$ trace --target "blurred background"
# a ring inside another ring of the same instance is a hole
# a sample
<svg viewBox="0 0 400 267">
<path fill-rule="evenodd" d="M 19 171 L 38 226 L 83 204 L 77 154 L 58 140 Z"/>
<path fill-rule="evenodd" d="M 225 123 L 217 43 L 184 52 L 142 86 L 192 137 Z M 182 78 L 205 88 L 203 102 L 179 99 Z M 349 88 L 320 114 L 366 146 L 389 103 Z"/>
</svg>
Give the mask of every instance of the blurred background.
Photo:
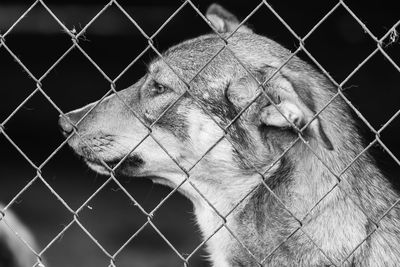
<svg viewBox="0 0 400 267">
<path fill-rule="evenodd" d="M 58 112 L 39 91 L 31 96 L 15 114 L 10 115 L 36 88 L 36 84 L 5 48 L 0 46 L 0 122 L 4 123 L 6 133 L 34 164 L 39 165 L 45 162 L 41 174 L 46 181 L 72 209 L 77 210 L 108 178 L 94 174 L 65 146 L 49 158 L 64 140 L 57 127 Z M 339 7 L 305 42 L 305 47 L 339 84 L 376 48 L 376 43 L 343 7 Z M 98 17 L 87 29 L 78 43 L 112 80 L 116 77 L 147 47 L 147 40 L 135 26 L 114 4 Z M 5 43 L 35 77 L 41 77 L 72 45 L 71 38 L 39 2 L 5 37 Z M 400 108 L 400 73 L 381 53 L 377 53 L 345 83 L 346 95 L 375 129 L 382 127 Z M 113 254 L 148 220 L 116 184 L 111 182 L 84 206 L 79 215 L 80 222 L 109 253 Z M 53 68 L 42 81 L 42 88 L 64 113 L 100 98 L 110 89 L 110 85 L 100 72 L 78 49 L 74 49 Z M 37 180 L 13 202 L 11 207 L 36 235 L 41 249 L 53 240 L 74 217 L 42 182 Z M 153 222 L 180 254 L 187 256 L 201 243 L 200 234 L 195 224 L 191 204 L 176 192 L 156 211 Z M 95 242 L 76 224 L 63 233 L 44 254 L 50 266 L 108 266 L 109 260 Z M 150 227 L 146 227 L 120 251 L 116 260 L 117 266 L 138 266 L 155 267 L 184 266 L 172 248 Z M 35 177 L 36 171 L 4 135 L 0 134 L 0 202 L 7 204 Z M 275 1 L 268 1 L 275 10 L 299 36 L 304 37 L 328 11 L 335 6 L 336 1 Z M 210 32 L 210 28 L 190 5 L 186 4 L 161 30 L 154 38 L 155 46 L 161 51 L 183 40 Z M 184 1 L 136 0 L 135 1 L 117 1 L 149 36 L 153 35 Z M 400 18 L 396 1 L 347 1 L 349 6 L 379 40 Z M 100 0 L 62 1 L 49 0 L 44 2 L 70 31 L 80 31 L 109 2 Z M 272 12 L 264 5 L 249 19 L 248 23 L 257 33 L 269 36 L 294 52 L 299 43 Z M 146 211 L 152 210 L 172 190 L 144 180 L 134 180 L 124 177 L 119 177 L 121 183 Z M 0 33 L 4 34 L 35 1 L 1 0 L 0 5 Z M 145 73 L 146 64 L 157 55 L 149 49 L 121 77 L 116 84 L 118 91 L 133 83 Z M 400 118 L 396 118 L 379 134 L 382 140 L 395 156 L 400 157 Z M 394 183 L 399 180 L 400 169 L 392 157 L 379 146 L 372 146 L 371 150 Z M 261 1 L 248 0 L 244 1 L 217 1 L 243 20 Z M 393 33 L 383 41 L 384 51 L 400 66 L 400 45 L 397 33 Z M 204 251 L 201 247 L 189 261 L 190 266 L 208 266 Z M 203 13 L 213 1 L 193 0 L 193 4 Z M 368 144 L 375 135 L 362 123 Z M 309 63 L 313 61 L 303 52 L 298 55 Z"/>
</svg>

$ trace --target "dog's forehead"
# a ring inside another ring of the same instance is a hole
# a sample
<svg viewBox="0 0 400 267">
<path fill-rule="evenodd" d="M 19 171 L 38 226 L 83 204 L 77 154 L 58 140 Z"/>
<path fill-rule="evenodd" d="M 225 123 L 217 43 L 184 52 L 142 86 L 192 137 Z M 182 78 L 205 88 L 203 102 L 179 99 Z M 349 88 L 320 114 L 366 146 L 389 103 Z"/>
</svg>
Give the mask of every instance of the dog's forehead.
<svg viewBox="0 0 400 267">
<path fill-rule="evenodd" d="M 220 52 L 224 53 L 224 51 L 219 51 L 224 48 L 225 43 L 221 39 L 215 35 L 206 35 L 185 41 L 174 46 L 173 46 L 163 53 L 164 59 L 162 60 L 179 73 L 186 74 L 186 75 L 195 74 L 200 71 L 207 65 L 213 65 L 220 61 L 220 58 L 215 56 Z"/>
<path fill-rule="evenodd" d="M 215 83 L 218 77 L 217 72 L 223 72 L 221 65 L 221 59 L 213 58 L 224 45 L 223 41 L 217 37 L 212 35 L 207 35 L 182 42 L 170 48 L 162 54 L 162 56 L 155 59 L 149 64 L 148 69 L 149 76 L 159 82 L 178 90 L 185 90 L 188 84 L 192 87 L 194 94 L 197 88 L 202 88 L 202 91 L 208 89 L 210 80 Z M 213 76 L 209 76 L 210 70 L 203 67 L 207 65 L 213 68 Z M 215 68 L 215 64 L 219 64 L 219 69 Z M 216 62 L 208 63 L 209 59 Z"/>
<path fill-rule="evenodd" d="M 180 58 L 183 57 L 190 56 L 190 58 L 195 58 L 200 60 L 205 55 L 215 55 L 218 50 L 222 48 L 225 44 L 221 38 L 214 34 L 205 35 L 184 41 L 180 43 L 169 48 L 164 54 L 167 57 L 173 58 L 176 57 Z"/>
</svg>

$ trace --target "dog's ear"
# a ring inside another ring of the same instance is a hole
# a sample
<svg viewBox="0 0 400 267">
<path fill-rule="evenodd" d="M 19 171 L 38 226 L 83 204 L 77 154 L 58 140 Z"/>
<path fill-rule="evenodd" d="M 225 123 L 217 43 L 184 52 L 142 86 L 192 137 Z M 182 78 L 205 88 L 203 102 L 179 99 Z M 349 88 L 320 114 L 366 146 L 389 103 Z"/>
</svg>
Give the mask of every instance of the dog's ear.
<svg viewBox="0 0 400 267">
<path fill-rule="evenodd" d="M 320 142 L 327 150 L 333 150 L 333 146 L 323 128 L 319 117 L 314 118 L 315 114 L 313 108 L 312 97 L 309 95 L 301 95 L 296 90 L 292 82 L 278 73 L 269 82 L 265 89 L 268 95 L 275 105 L 264 99 L 264 101 L 255 103 L 249 107 L 248 114 L 252 121 L 268 126 L 272 126 L 280 128 L 293 128 L 295 125 L 299 130 L 309 123 L 304 133 L 308 134 Z M 258 82 L 252 77 L 246 77 L 234 82 L 227 88 L 226 95 L 230 102 L 239 107 L 245 107 L 257 94 L 261 92 L 261 88 Z M 307 94 L 303 87 L 302 89 L 297 89 L 303 94 Z M 257 79 L 261 82 L 264 80 Z"/>
<path fill-rule="evenodd" d="M 238 19 L 232 14 L 221 6 L 217 4 L 213 3 L 215 4 L 210 5 L 208 9 L 207 8 L 206 16 L 211 23 L 214 27 L 219 33 L 233 32 L 238 27 L 240 23 Z M 252 30 L 246 26 L 245 25 L 241 25 L 241 27 L 236 31 L 241 32 L 252 33 Z"/>
</svg>

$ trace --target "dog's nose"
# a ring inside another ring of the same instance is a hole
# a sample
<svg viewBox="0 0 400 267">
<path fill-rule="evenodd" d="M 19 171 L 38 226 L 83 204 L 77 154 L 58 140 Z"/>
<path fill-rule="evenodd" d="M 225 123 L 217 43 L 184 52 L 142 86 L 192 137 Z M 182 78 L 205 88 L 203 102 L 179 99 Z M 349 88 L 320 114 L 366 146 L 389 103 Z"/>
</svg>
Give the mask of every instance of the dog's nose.
<svg viewBox="0 0 400 267">
<path fill-rule="evenodd" d="M 64 115 L 65 116 L 61 115 L 60 114 L 58 123 L 61 131 L 65 137 L 69 136 L 74 130 L 76 127 L 78 131 L 78 126 L 77 124 L 87 116 L 93 105 L 94 104 L 90 104 L 86 106 L 69 112 Z"/>
<path fill-rule="evenodd" d="M 74 129 L 74 127 L 64 116 L 60 115 L 59 118 L 58 124 L 59 124 L 62 134 L 66 137 L 70 135 Z M 66 114 L 65 116 L 67 116 Z"/>
</svg>

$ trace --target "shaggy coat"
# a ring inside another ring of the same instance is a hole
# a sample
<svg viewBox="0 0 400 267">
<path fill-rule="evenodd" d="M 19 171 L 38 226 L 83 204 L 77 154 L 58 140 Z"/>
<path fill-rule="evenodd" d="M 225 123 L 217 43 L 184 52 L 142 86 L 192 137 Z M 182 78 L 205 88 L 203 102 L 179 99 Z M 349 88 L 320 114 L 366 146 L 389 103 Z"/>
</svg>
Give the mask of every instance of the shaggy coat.
<svg viewBox="0 0 400 267">
<path fill-rule="evenodd" d="M 146 176 L 161 184 L 176 188 L 193 202 L 196 218 L 205 240 L 212 236 L 206 243 L 214 267 L 242 266 L 307 266 L 358 266 L 363 267 L 398 266 L 400 260 L 399 207 L 389 209 L 399 197 L 377 167 L 373 159 L 367 151 L 359 155 L 365 146 L 348 107 L 341 97 L 332 98 L 337 90 L 326 77 L 295 55 L 284 65 L 291 55 L 289 51 L 270 39 L 256 34 L 244 25 L 232 34 L 240 24 L 235 17 L 218 5 L 212 5 L 207 12 L 207 18 L 223 38 L 228 38 L 227 44 L 216 34 L 209 34 L 185 41 L 167 50 L 162 57 L 152 61 L 145 76 L 133 85 L 101 101 L 71 112 L 60 118 L 60 124 L 66 135 L 73 134 L 68 144 L 96 171 L 107 175 L 114 166 L 116 172 L 132 176 Z M 268 80 L 264 88 L 258 85 Z M 319 115 L 314 116 L 330 102 Z M 148 130 L 151 125 L 151 136 Z"/>
</svg>

